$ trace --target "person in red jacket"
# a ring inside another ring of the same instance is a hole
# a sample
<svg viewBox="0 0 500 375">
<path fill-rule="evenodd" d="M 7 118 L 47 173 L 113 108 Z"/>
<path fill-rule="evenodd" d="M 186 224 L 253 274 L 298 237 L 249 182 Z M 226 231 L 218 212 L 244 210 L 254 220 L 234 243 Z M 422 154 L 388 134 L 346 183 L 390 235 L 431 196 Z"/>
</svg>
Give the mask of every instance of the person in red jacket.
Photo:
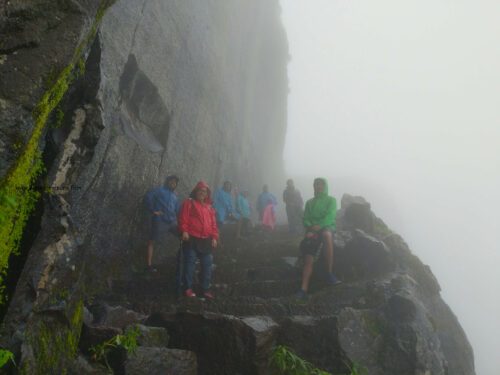
<svg viewBox="0 0 500 375">
<path fill-rule="evenodd" d="M 182 235 L 185 269 L 186 295 L 192 297 L 196 296 L 192 289 L 193 279 L 195 268 L 196 258 L 200 259 L 203 275 L 202 286 L 205 297 L 212 298 L 213 296 L 210 291 L 211 274 L 213 258 L 212 251 L 217 245 L 218 235 L 218 230 L 216 224 L 215 211 L 211 206 L 212 202 L 210 189 L 205 182 L 199 182 L 191 193 L 189 198 L 183 203 L 178 220 L 178 227 Z"/>
</svg>

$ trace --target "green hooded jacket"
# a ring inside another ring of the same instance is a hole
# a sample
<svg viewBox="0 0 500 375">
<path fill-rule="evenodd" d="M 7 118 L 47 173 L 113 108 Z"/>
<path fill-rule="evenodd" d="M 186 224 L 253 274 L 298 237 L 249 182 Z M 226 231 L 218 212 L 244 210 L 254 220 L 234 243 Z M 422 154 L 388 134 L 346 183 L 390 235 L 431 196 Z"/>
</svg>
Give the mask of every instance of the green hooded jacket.
<svg viewBox="0 0 500 375">
<path fill-rule="evenodd" d="M 335 198 L 328 195 L 328 181 L 324 178 L 320 178 L 325 184 L 325 189 L 321 194 L 307 201 L 303 217 L 303 225 L 307 228 L 317 225 L 321 227 L 329 227 L 333 230 L 335 230 L 335 222 L 337 210 L 337 203 Z"/>
</svg>

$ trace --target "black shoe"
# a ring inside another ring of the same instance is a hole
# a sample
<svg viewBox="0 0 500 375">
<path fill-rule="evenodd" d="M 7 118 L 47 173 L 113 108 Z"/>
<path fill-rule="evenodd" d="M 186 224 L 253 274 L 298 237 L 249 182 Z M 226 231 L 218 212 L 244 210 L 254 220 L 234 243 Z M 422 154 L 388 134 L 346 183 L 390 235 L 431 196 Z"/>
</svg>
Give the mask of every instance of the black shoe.
<svg viewBox="0 0 500 375">
<path fill-rule="evenodd" d="M 342 281 L 336 277 L 333 273 L 328 273 L 328 279 L 331 285 L 337 285 L 341 283 L 342 283 Z"/>
<path fill-rule="evenodd" d="M 149 265 L 145 267 L 144 272 L 157 272 L 158 270 L 154 267 L 150 265 Z"/>
</svg>

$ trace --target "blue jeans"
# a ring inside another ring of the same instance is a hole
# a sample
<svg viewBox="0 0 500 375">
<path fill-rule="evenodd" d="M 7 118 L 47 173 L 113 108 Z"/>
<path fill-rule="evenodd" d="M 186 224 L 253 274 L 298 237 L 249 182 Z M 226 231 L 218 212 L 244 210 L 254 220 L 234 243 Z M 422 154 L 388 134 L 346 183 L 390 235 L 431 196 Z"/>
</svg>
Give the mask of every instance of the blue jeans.
<svg viewBox="0 0 500 375">
<path fill-rule="evenodd" d="M 196 259 L 199 258 L 200 260 L 203 276 L 202 283 L 202 287 L 205 293 L 210 290 L 211 275 L 212 269 L 213 257 L 212 253 L 208 252 L 201 252 L 191 249 L 184 249 L 185 274 L 185 278 L 186 284 L 187 289 L 192 289 L 193 281 L 193 277 L 195 269 Z"/>
</svg>

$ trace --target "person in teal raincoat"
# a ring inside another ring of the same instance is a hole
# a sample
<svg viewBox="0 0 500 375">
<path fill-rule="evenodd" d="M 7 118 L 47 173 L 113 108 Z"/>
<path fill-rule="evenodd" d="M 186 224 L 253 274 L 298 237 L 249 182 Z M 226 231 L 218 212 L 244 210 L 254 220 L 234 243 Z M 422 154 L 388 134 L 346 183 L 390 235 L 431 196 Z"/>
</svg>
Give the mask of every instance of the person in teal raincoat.
<svg viewBox="0 0 500 375">
<path fill-rule="evenodd" d="M 241 217 L 234 208 L 232 198 L 231 192 L 232 188 L 232 184 L 230 180 L 225 180 L 222 188 L 221 188 L 216 191 L 213 197 L 213 203 L 212 207 L 216 210 L 216 217 L 218 225 L 222 225 L 229 220 L 237 220 Z"/>
<path fill-rule="evenodd" d="M 251 218 L 251 214 L 250 207 L 249 203 L 247 199 L 248 195 L 248 190 L 242 190 L 238 196 L 237 200 L 236 211 L 240 214 L 241 218 L 238 222 L 236 237 L 237 239 L 241 239 L 242 228 L 244 235 L 248 234 L 252 225 Z"/>
</svg>

